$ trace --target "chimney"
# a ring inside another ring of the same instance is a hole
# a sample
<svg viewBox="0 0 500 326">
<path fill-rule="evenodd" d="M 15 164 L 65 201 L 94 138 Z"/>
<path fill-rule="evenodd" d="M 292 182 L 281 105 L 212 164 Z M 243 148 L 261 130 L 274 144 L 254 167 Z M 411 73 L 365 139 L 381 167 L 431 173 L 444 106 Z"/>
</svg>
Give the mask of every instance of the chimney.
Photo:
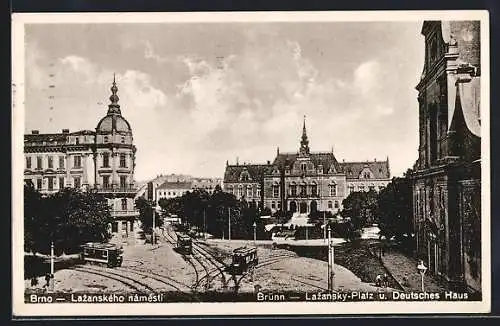
<svg viewBox="0 0 500 326">
<path fill-rule="evenodd" d="M 62 129 L 62 133 L 64 134 L 68 134 L 69 133 L 69 129 Z"/>
<path fill-rule="evenodd" d="M 268 165 L 270 165 L 270 161 L 268 159 L 267 164 Z"/>
<path fill-rule="evenodd" d="M 377 160 L 378 159 L 374 158 L 374 162 L 377 162 Z"/>
<path fill-rule="evenodd" d="M 39 134 L 39 130 L 32 130 L 32 134 L 36 135 Z"/>
</svg>

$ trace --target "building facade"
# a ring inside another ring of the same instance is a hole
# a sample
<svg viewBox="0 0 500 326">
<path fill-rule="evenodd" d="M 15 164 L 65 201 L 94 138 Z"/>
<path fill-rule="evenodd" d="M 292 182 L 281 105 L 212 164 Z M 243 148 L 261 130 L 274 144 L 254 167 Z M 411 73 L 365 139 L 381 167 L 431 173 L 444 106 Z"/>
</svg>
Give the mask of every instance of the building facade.
<svg viewBox="0 0 500 326">
<path fill-rule="evenodd" d="M 413 225 L 416 235 L 416 254 L 426 263 L 430 272 L 460 287 L 465 287 L 473 291 L 480 291 L 481 283 L 481 176 L 480 93 L 480 37 L 479 22 L 456 22 L 424 21 L 421 32 L 425 39 L 425 62 L 420 82 L 417 86 L 419 107 L 419 156 L 413 170 Z"/>
<path fill-rule="evenodd" d="M 24 135 L 24 153 L 25 159 L 24 180 L 32 182 L 37 190 L 44 194 L 54 193 L 67 187 L 71 187 L 85 191 L 96 191 L 103 194 L 108 200 L 114 221 L 110 227 L 113 234 L 121 234 L 127 237 L 134 227 L 134 222 L 139 213 L 135 210 L 134 198 L 136 191 L 134 184 L 135 155 L 136 149 L 133 143 L 132 130 L 129 123 L 121 114 L 117 93 L 118 89 L 114 79 L 107 114 L 98 123 L 95 131 L 87 130 L 72 132 L 64 128 L 61 133 L 40 134 L 38 130 L 33 130 L 31 134 Z"/>
<path fill-rule="evenodd" d="M 390 181 L 389 161 L 345 162 L 338 162 L 333 152 L 310 152 L 306 128 L 304 120 L 303 131 L 299 151 L 295 153 L 280 153 L 278 148 L 276 156 L 273 162 L 268 161 L 267 164 L 242 164 L 231 165 L 227 162 L 224 178 L 224 190 L 235 195 L 239 199 L 243 199 L 258 206 L 270 208 L 273 213 L 279 210 L 296 213 L 307 214 L 317 211 L 328 211 L 335 213 L 341 210 L 343 201 L 350 192 L 374 190 L 378 191 L 385 187 Z"/>
<path fill-rule="evenodd" d="M 207 192 L 210 194 L 212 194 L 216 187 L 218 185 L 222 187 L 222 180 L 217 178 L 195 178 L 192 177 L 188 178 L 183 178 L 176 181 L 172 181 L 169 179 L 162 184 L 156 188 L 156 194 L 157 204 L 160 199 L 167 199 L 172 198 L 179 197 L 189 192 L 199 189 Z"/>
</svg>

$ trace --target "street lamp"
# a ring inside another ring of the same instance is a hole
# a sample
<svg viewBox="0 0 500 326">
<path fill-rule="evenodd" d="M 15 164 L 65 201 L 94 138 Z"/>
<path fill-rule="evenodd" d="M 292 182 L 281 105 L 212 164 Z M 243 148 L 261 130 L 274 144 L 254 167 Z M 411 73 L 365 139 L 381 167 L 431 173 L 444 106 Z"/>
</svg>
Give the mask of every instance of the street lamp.
<svg viewBox="0 0 500 326">
<path fill-rule="evenodd" d="M 419 265 L 418 263 L 417 268 L 419 272 L 421 275 L 421 284 L 422 292 L 425 292 L 424 283 L 424 276 L 426 272 L 427 268 L 424 264 L 422 260 L 420 260 Z"/>
<path fill-rule="evenodd" d="M 254 238 L 254 244 L 256 247 L 256 222 L 253 223 Z"/>
</svg>

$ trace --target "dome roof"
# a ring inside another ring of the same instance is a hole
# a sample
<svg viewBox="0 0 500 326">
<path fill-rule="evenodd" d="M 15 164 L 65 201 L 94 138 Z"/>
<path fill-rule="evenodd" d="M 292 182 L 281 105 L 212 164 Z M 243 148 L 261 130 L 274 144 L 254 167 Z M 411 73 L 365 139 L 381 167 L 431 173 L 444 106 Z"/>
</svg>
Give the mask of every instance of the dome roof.
<svg viewBox="0 0 500 326">
<path fill-rule="evenodd" d="M 127 120 L 120 115 L 116 114 L 109 114 L 100 120 L 96 128 L 97 132 L 111 133 L 114 130 L 118 132 L 122 132 L 131 133 L 130 125 Z"/>
</svg>

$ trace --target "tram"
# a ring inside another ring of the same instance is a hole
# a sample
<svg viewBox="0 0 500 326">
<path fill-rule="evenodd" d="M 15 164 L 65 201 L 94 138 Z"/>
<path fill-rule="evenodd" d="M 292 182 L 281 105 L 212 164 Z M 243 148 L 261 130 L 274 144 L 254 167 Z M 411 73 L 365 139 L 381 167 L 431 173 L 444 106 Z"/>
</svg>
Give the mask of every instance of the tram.
<svg viewBox="0 0 500 326">
<path fill-rule="evenodd" d="M 183 235 L 179 234 L 178 236 L 177 234 L 177 249 L 180 253 L 185 254 L 192 254 L 192 238 L 187 235 Z"/>
<path fill-rule="evenodd" d="M 103 264 L 110 268 L 114 267 L 121 266 L 123 261 L 123 250 L 115 245 L 114 244 L 90 242 L 83 245 L 82 248 L 81 259 L 86 263 L 99 264 Z"/>
<path fill-rule="evenodd" d="M 247 272 L 251 268 L 257 266 L 258 262 L 257 252 L 257 248 L 241 247 L 233 250 L 232 258 L 232 262 L 230 268 L 231 272 L 238 275 Z"/>
</svg>

